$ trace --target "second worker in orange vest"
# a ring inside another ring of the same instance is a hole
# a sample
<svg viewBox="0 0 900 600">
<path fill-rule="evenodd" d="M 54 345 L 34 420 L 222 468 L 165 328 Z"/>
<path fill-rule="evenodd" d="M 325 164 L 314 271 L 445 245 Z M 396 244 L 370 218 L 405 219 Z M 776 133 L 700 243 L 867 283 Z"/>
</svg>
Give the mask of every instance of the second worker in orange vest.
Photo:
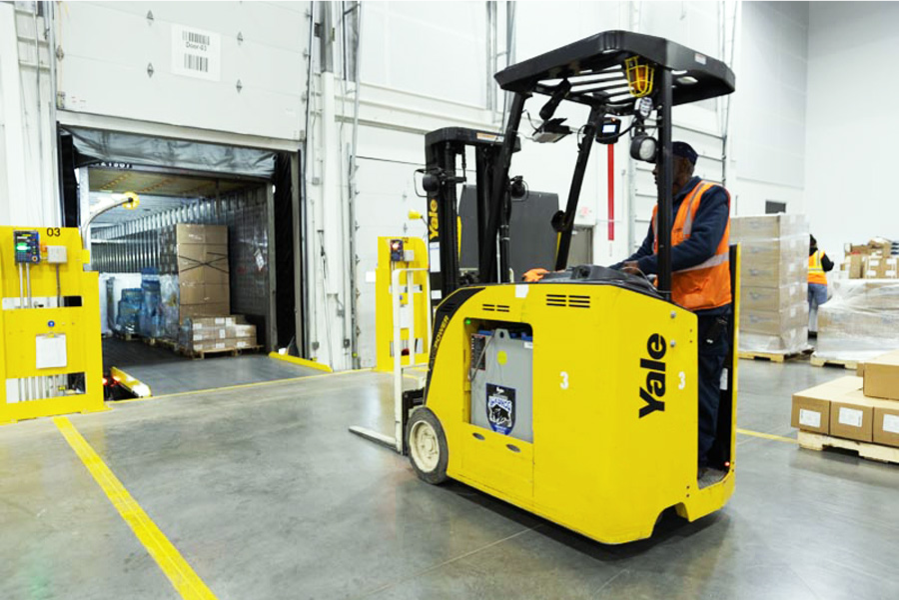
<svg viewBox="0 0 900 600">
<path fill-rule="evenodd" d="M 724 187 L 692 176 L 698 155 L 691 146 L 683 142 L 674 142 L 672 146 L 673 160 L 673 208 L 671 241 L 672 301 L 696 313 L 698 318 L 699 346 L 698 359 L 699 381 L 698 464 L 700 468 L 711 467 L 721 468 L 718 457 L 712 455 L 717 426 L 720 381 L 725 360 L 729 352 L 728 324 L 730 316 L 731 292 L 728 256 L 730 197 Z M 648 274 L 657 274 L 656 207 L 643 245 L 631 257 L 611 268 Z M 658 173 L 658 165 L 653 172 L 655 179 Z"/>
</svg>

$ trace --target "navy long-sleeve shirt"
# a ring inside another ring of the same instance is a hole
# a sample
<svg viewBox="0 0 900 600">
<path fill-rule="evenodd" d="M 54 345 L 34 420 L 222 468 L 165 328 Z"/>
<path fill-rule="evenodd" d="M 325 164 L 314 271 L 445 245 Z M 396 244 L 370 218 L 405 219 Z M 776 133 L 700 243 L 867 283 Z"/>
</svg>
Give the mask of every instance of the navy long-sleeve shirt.
<svg viewBox="0 0 900 600">
<path fill-rule="evenodd" d="M 675 272 L 698 265 L 714 256 L 724 233 L 729 217 L 729 208 L 727 194 L 721 186 L 716 185 L 705 192 L 702 196 L 693 223 L 690 237 L 671 248 L 672 271 Z M 654 236 L 653 227 L 651 222 L 647 235 L 640 248 L 625 261 L 618 263 L 610 268 L 620 269 L 625 262 L 637 261 L 639 269 L 646 274 L 658 274 L 658 258 L 654 251 Z M 690 191 L 700 182 L 700 177 L 693 177 L 673 198 L 672 224 L 674 223 L 678 210 Z M 698 314 L 712 314 L 723 312 L 720 308 L 708 311 L 698 311 Z"/>
</svg>

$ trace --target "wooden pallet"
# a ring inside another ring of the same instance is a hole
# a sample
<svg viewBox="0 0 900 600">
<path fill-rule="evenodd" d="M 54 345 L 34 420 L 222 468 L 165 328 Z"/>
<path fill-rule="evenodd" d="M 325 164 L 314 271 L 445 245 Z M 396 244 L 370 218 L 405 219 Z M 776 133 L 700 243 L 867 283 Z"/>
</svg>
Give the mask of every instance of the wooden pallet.
<svg viewBox="0 0 900 600">
<path fill-rule="evenodd" d="M 738 351 L 738 357 L 742 359 L 759 360 L 767 360 L 780 363 L 790 360 L 803 357 L 809 355 L 812 351 L 811 347 L 800 352 L 788 353 L 775 353 L 748 351 Z"/>
<path fill-rule="evenodd" d="M 170 339 L 164 338 L 159 338 L 145 337 L 141 339 L 145 342 L 145 344 L 152 346 L 157 346 L 170 349 L 176 351 L 178 346 L 175 341 Z"/>
<path fill-rule="evenodd" d="M 205 359 L 207 355 L 224 354 L 229 354 L 234 357 L 247 353 L 254 353 L 259 351 L 262 347 L 257 345 L 243 348 L 228 348 L 201 350 L 190 350 L 179 346 L 180 353 L 192 359 Z"/>
<path fill-rule="evenodd" d="M 858 365 L 858 361 L 833 359 L 826 359 L 814 355 L 810 356 L 810 365 L 821 367 L 824 366 L 835 366 L 844 368 L 850 370 L 856 370 Z"/>
<path fill-rule="evenodd" d="M 857 452 L 861 458 L 877 461 L 896 464 L 900 463 L 900 448 L 839 438 L 802 431 L 798 431 L 798 441 L 801 447 L 809 450 L 822 451 L 825 447 L 840 448 Z"/>
</svg>

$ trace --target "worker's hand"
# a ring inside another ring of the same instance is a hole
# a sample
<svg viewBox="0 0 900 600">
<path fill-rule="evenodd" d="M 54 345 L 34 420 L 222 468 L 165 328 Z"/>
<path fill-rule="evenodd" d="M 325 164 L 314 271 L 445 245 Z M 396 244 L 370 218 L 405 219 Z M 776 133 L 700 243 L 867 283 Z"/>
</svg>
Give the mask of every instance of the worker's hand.
<svg viewBox="0 0 900 600">
<path fill-rule="evenodd" d="M 541 268 L 535 268 L 528 271 L 524 274 L 522 278 L 524 282 L 536 282 L 541 280 L 549 271 L 545 269 Z"/>
<path fill-rule="evenodd" d="M 623 265 L 621 270 L 627 273 L 637 275 L 641 274 L 641 270 L 639 269 L 637 261 L 626 261 Z"/>
</svg>

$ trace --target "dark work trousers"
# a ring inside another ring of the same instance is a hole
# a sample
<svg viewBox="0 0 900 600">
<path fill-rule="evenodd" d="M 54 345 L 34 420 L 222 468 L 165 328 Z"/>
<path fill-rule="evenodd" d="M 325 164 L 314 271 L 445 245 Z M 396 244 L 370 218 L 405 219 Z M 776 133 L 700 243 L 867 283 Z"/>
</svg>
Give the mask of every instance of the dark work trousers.
<svg viewBox="0 0 900 600">
<path fill-rule="evenodd" d="M 720 383 L 724 362 L 729 351 L 728 327 L 717 323 L 717 319 L 730 319 L 730 315 L 698 315 L 698 328 L 699 334 L 698 347 L 699 351 L 698 362 L 698 394 L 699 398 L 698 425 L 699 442 L 698 447 L 698 461 L 701 466 L 707 465 L 707 456 L 715 441 L 720 397 Z"/>
</svg>

